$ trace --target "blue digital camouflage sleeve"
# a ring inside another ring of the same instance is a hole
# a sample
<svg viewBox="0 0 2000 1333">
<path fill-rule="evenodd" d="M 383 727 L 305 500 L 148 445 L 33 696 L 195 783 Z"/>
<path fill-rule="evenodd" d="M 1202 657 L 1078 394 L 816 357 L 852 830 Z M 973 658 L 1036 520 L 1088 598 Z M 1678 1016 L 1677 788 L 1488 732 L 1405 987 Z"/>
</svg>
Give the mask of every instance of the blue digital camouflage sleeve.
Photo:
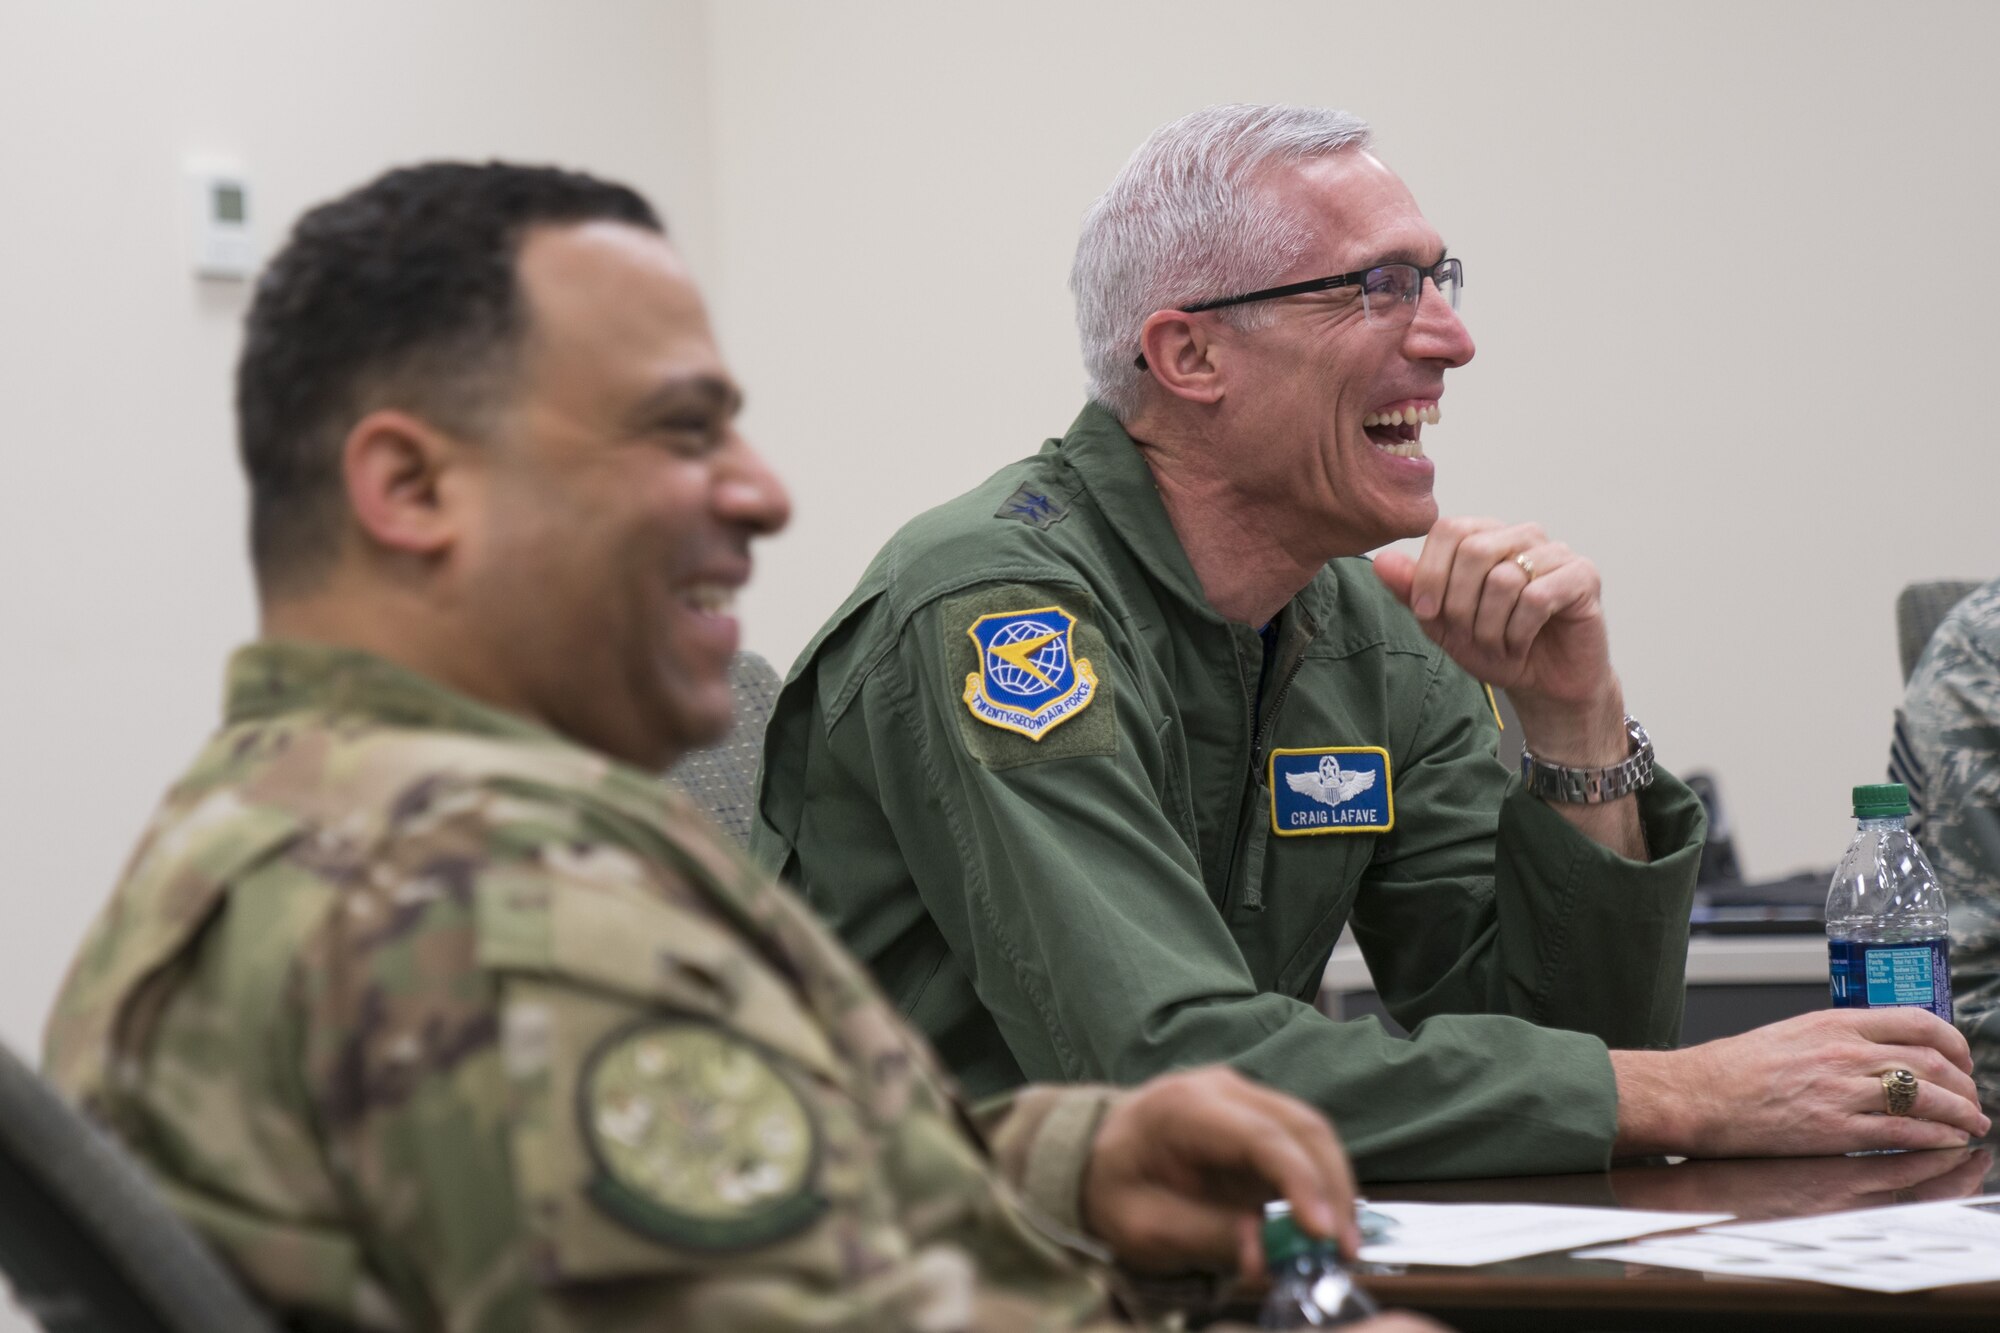
<svg viewBox="0 0 2000 1333">
<path fill-rule="evenodd" d="M 1937 872 L 1946 895 L 1952 935 L 1951 962 L 1956 1023 L 1970 1042 L 1980 1083 L 1989 1096 L 2000 1092 L 2000 579 L 1963 600 L 1941 624 L 1914 671 L 1897 722 L 1890 777 L 1910 787 L 1914 830 Z"/>
</svg>

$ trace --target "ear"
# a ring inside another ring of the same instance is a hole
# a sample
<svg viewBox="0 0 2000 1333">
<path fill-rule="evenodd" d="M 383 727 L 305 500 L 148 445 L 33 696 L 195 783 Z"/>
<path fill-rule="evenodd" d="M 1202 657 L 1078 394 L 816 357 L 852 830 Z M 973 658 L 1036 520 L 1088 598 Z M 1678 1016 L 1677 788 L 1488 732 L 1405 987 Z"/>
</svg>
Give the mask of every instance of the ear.
<svg viewBox="0 0 2000 1333">
<path fill-rule="evenodd" d="M 1182 311 L 1160 310 L 1148 317 L 1141 329 L 1141 346 L 1148 372 L 1164 390 L 1185 400 L 1211 404 L 1223 399 L 1223 387 L 1213 353 L 1214 347 L 1206 325 Z"/>
<path fill-rule="evenodd" d="M 441 555 L 457 537 L 461 518 L 453 512 L 443 480 L 463 449 L 453 439 L 421 419 L 403 411 L 384 408 L 367 414 L 353 427 L 344 443 L 342 459 L 344 485 L 355 521 L 370 541 L 393 552 L 421 556 Z"/>
</svg>

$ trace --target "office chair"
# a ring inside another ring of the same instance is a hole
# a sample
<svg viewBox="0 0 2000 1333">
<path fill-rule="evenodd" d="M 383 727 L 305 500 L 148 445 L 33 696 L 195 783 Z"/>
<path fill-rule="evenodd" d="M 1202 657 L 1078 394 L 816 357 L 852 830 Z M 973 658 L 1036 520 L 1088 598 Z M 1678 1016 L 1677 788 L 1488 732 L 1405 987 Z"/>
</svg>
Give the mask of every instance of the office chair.
<svg viewBox="0 0 2000 1333">
<path fill-rule="evenodd" d="M 769 662 L 756 653 L 740 652 L 732 659 L 728 674 L 735 707 L 734 723 L 728 736 L 716 746 L 688 754 L 664 774 L 666 780 L 690 796 L 739 847 L 747 848 L 754 816 L 758 769 L 765 729 L 782 680 Z"/>
<path fill-rule="evenodd" d="M 1938 580 L 1910 584 L 1901 589 L 1896 602 L 1899 652 L 1903 679 L 1907 684 L 1924 649 L 1947 613 L 1960 601 L 1983 585 L 1982 581 L 1956 580 Z"/>
<path fill-rule="evenodd" d="M 276 1333 L 275 1325 L 255 1308 L 194 1232 L 166 1206 L 135 1163 L 0 1043 L 0 1269 L 13 1287 L 16 1303 L 48 1333 Z"/>
</svg>

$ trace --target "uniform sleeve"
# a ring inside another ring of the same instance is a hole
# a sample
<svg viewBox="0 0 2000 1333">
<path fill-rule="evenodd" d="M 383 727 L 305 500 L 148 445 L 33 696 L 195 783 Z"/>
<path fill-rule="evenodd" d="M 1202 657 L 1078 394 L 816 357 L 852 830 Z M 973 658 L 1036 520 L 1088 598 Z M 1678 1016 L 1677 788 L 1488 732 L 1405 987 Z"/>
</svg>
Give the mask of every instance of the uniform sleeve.
<svg viewBox="0 0 2000 1333">
<path fill-rule="evenodd" d="M 1945 892 L 1952 936 L 1951 973 L 1955 1021 L 1971 1045 L 1981 1087 L 2000 1090 L 2000 663 L 1954 620 L 1944 627 L 1914 676 L 1905 705 L 1906 724 L 1924 770 L 1924 841 Z"/>
<path fill-rule="evenodd" d="M 1032 1085 L 982 1108 L 981 1124 L 992 1146 L 996 1169 L 1021 1195 L 1064 1230 L 1079 1235 L 1086 1234 L 1081 1205 L 1083 1180 L 1098 1129 L 1119 1091 L 1107 1085 Z"/>
<path fill-rule="evenodd" d="M 659 860 L 593 840 L 561 810 L 538 811 L 513 798 L 501 823 L 467 796 L 432 795 L 455 812 L 401 845 L 330 921 L 299 969 L 305 1078 L 364 1252 L 407 1325 L 499 1333 L 610 1333 L 621 1331 L 996 1329 L 1083 1327 L 1102 1307 L 1101 1289 L 1055 1247 L 1000 1207 L 979 1145 L 896 1067 L 854 1068 L 783 976 L 723 917 L 663 876 Z"/>
<path fill-rule="evenodd" d="M 1080 731 L 1087 715 L 1064 723 L 1037 744 L 972 719 L 954 646 L 974 608 L 917 612 L 807 754 L 798 784 L 808 794 L 858 783 L 871 789 L 927 909 L 1027 1080 L 1132 1083 L 1175 1068 L 1220 1061 L 1315 1104 L 1331 1115 L 1364 1177 L 1409 1178 L 1595 1170 L 1605 1166 L 1615 1131 L 1615 1084 L 1602 1040 L 1500 1016 L 1435 1018 L 1412 1040 L 1393 1039 L 1373 1019 L 1336 1024 L 1297 997 L 1261 992 L 1202 882 L 1196 857 L 1164 810 L 1185 800 L 1151 716 L 1105 630 L 1079 625 L 1078 651 L 1099 654 L 1096 730 Z M 840 876 L 847 855 L 873 856 L 841 830 L 816 826 L 808 800 L 794 849 L 811 897 L 813 875 Z M 935 1033 L 948 1062 L 961 1062 L 949 1032 Z"/>
<path fill-rule="evenodd" d="M 1672 1048 L 1678 1041 L 1683 1001 L 1688 918 L 1706 822 L 1697 796 L 1663 769 L 1637 800 L 1650 862 L 1629 860 L 1587 837 L 1493 761 L 1490 710 L 1483 688 L 1439 655 L 1400 779 L 1399 804 L 1424 813 L 1384 837 L 1370 865 L 1351 925 L 1387 1009 L 1411 1030 L 1436 1015 L 1471 1013 L 1511 1014 L 1542 1026 L 1590 1033 L 1614 1048 Z"/>
</svg>

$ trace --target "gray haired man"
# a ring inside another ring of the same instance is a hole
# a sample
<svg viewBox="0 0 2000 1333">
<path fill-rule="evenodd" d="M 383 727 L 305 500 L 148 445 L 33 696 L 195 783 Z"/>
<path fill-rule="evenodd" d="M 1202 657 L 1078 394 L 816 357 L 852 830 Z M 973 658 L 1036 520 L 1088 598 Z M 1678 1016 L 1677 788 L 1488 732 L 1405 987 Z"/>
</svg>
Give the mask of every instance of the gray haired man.
<svg viewBox="0 0 2000 1333">
<path fill-rule="evenodd" d="M 1137 1080 L 1161 1069 L 1221 1059 L 1333 1116 L 1363 1176 L 1398 1178 L 1597 1170 L 1616 1153 L 1770 1154 L 1955 1144 L 1984 1129 L 1959 1035 L 1924 1013 L 1830 1013 L 1679 1052 L 1686 917 L 1703 827 L 1698 801 L 1655 762 L 1611 665 L 1596 566 L 1531 524 L 1439 517 L 1424 429 L 1439 423 L 1446 376 L 1475 353 L 1455 305 L 1465 272 L 1353 116 L 1318 109 L 1227 105 L 1185 116 L 1144 143 L 1085 218 L 1073 278 L 1092 400 L 1064 437 L 902 529 L 796 666 L 771 720 L 756 847 L 804 890 L 979 1096 L 1035 1080 Z M 1389 1009 L 1415 1036 L 1394 1039 L 1372 1020 L 1335 1023 L 1311 1004 L 1330 948 L 1351 926 Z M 1524 779 L 1497 763 L 1492 685 L 1511 693 L 1531 759 Z M 1915 1120 L 1883 1117 L 1882 1072 L 1907 1067 L 1924 1080 Z M 1420 556 L 1360 557 L 1392 540 L 1422 536 Z"/>
</svg>

